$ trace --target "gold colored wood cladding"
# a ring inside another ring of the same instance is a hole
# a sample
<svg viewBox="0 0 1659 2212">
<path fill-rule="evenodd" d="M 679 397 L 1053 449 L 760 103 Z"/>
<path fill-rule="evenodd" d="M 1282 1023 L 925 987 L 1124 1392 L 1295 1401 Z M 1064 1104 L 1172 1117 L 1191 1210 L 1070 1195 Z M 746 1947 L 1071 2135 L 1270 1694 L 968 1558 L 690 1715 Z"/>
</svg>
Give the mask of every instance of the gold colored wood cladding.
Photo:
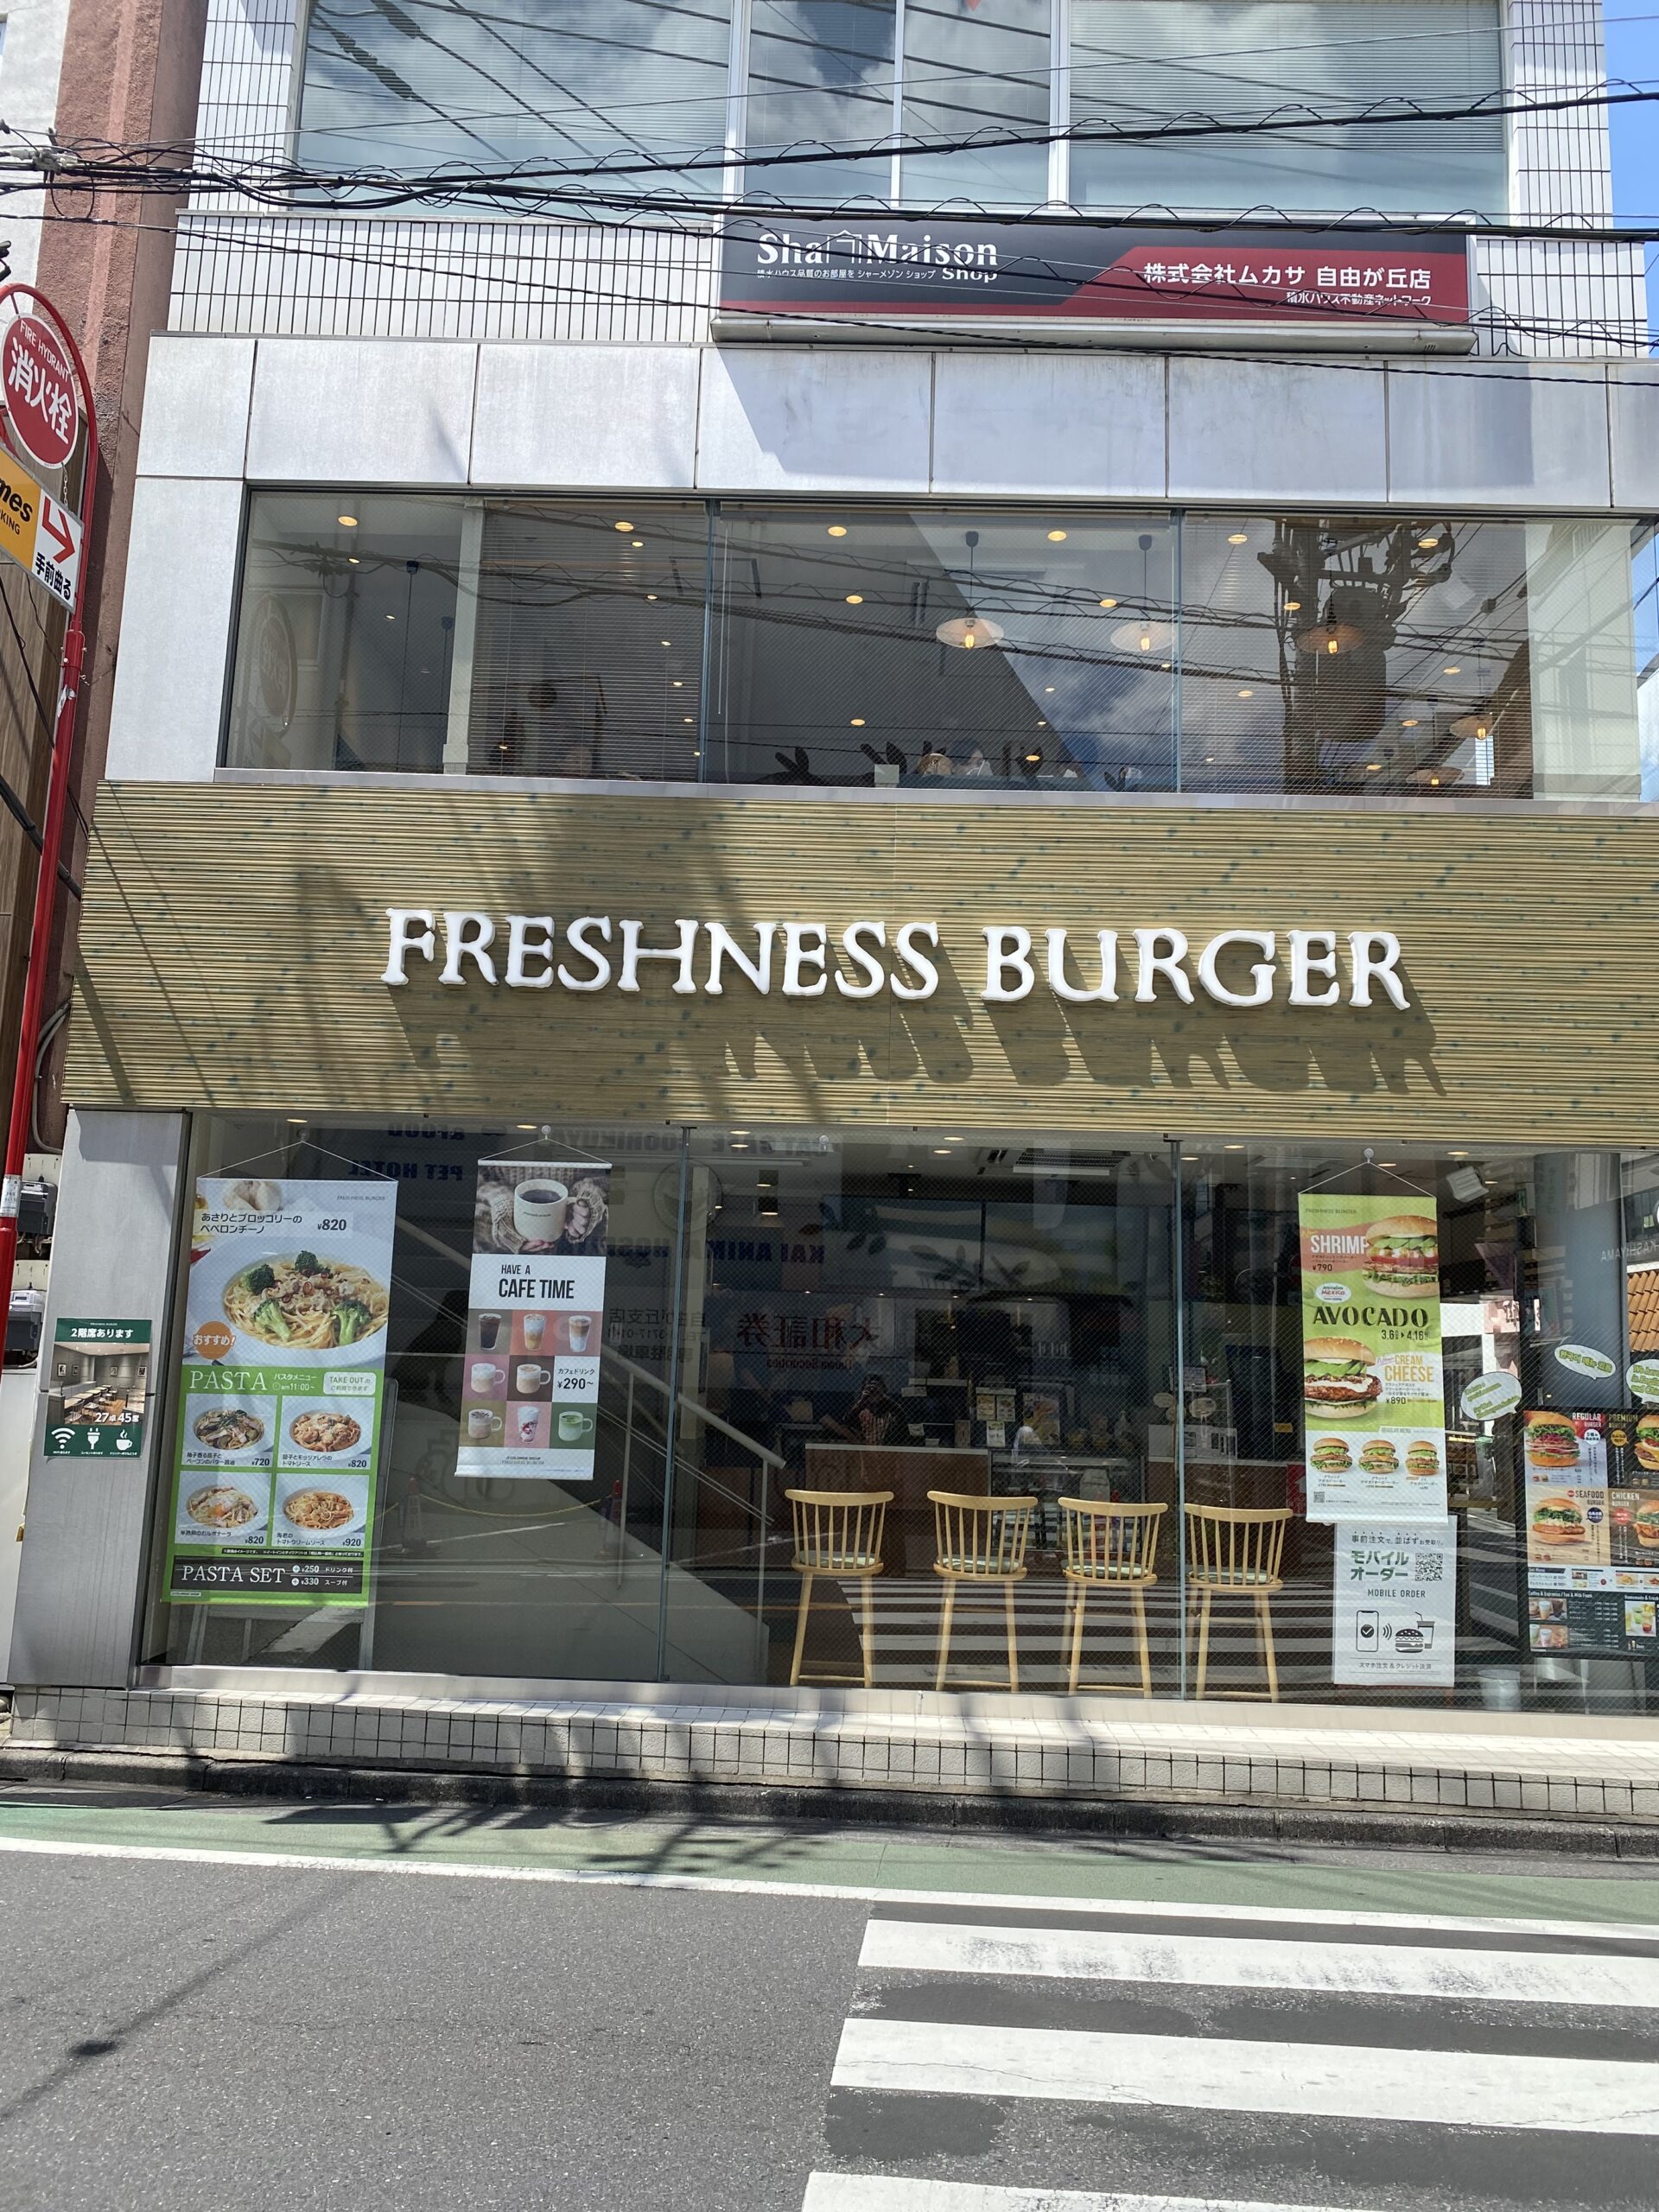
<svg viewBox="0 0 1659 2212">
<path fill-rule="evenodd" d="M 79 1104 L 485 1117 L 748 1121 L 1464 1140 L 1560 1145 L 1649 1143 L 1659 1131 L 1659 823 L 1610 818 L 954 805 L 409 791 L 120 785 L 101 793 L 81 937 L 82 984 L 70 1037 L 68 1094 Z M 446 988 L 420 963 L 402 990 L 381 984 L 387 905 L 639 917 L 651 943 L 671 942 L 673 918 L 757 921 L 935 920 L 942 931 L 941 989 L 929 1001 L 764 998 L 728 972 L 724 996 L 675 997 L 661 965 L 645 969 L 639 995 Z M 1019 1004 L 982 1003 L 985 925 L 1065 925 L 1087 952 L 1097 928 L 1174 924 L 1198 943 L 1227 927 L 1391 928 L 1402 938 L 1412 1009 L 1262 1007 L 1062 1004 L 1043 986 Z"/>
</svg>

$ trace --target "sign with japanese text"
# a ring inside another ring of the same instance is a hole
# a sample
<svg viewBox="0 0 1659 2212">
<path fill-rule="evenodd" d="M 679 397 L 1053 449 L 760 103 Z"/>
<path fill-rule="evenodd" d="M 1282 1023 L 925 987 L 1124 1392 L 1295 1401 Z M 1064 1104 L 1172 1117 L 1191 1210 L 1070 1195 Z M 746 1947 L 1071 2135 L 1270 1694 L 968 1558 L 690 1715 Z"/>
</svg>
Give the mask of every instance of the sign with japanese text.
<svg viewBox="0 0 1659 2212">
<path fill-rule="evenodd" d="M 594 1477 L 612 1172 L 609 1162 L 535 1163 L 507 1159 L 480 1161 L 456 1472 L 462 1476 L 588 1482 Z"/>
<path fill-rule="evenodd" d="M 141 1460 L 149 1375 L 151 1327 L 149 1321 L 66 1319 L 56 1321 L 51 1350 L 42 1451 L 44 1457 Z"/>
<path fill-rule="evenodd" d="M 1439 1522 L 1448 1511 L 1437 1212 L 1433 1198 L 1352 1197 L 1313 1192 L 1299 1200 L 1303 1335 L 1303 1407 L 1310 1521 L 1339 1522 L 1358 1518 Z"/>
<path fill-rule="evenodd" d="M 1128 227 L 1000 223 L 991 218 L 899 219 L 875 215 L 770 223 L 753 215 L 729 226 L 723 250 L 720 312 L 820 318 L 905 316 L 950 321 L 979 316 L 1077 321 L 1383 321 L 1445 327 L 1467 324 L 1470 312 L 1466 241 L 1442 232 L 1353 227 L 1302 232 L 1268 226 L 1235 226 L 1208 232 L 1167 226 Z"/>
<path fill-rule="evenodd" d="M 80 432 L 80 411 L 74 372 L 63 345 L 49 325 L 39 316 L 26 313 L 16 315 L 6 327 L 0 346 L 0 392 L 11 438 L 24 458 L 43 472 L 60 468 L 73 454 Z"/>
<path fill-rule="evenodd" d="M 79 574 L 82 531 L 79 518 L 49 495 L 10 456 L 0 451 L 0 548 L 65 606 L 73 607 Z"/>
<path fill-rule="evenodd" d="M 1389 1683 L 1451 1687 L 1454 1680 L 1456 1608 L 1456 1523 L 1448 1515 L 1437 1521 L 1398 1524 L 1340 1522 L 1336 1530 L 1332 1625 L 1332 1681 L 1344 1686 Z"/>
<path fill-rule="evenodd" d="M 374 1524 L 396 1202 L 396 1185 L 252 1177 L 199 1180 L 194 1201 L 167 1589 L 173 1602 L 361 1606 L 367 1602 L 367 1568 Z"/>
<path fill-rule="evenodd" d="M 1523 1416 L 1522 1444 L 1527 1533 L 1529 1643 L 1534 1653 L 1596 1653 L 1635 1656 L 1656 1656 L 1656 1605 L 1659 1604 L 1659 1413 L 1644 1408 L 1624 1412 L 1569 1412 L 1552 1408 L 1529 1409 Z"/>
</svg>

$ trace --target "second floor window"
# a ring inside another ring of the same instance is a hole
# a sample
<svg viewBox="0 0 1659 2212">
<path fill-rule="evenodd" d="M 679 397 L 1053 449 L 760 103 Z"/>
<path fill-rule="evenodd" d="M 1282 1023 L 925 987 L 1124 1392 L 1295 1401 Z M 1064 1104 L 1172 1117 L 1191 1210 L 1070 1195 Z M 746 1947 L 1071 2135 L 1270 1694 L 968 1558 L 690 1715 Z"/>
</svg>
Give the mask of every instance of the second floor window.
<svg viewBox="0 0 1659 2212">
<path fill-rule="evenodd" d="M 1504 211 L 1507 152 L 1503 118 L 1335 124 L 1268 134 L 1058 143 L 1066 128 L 1135 131 L 1177 118 L 1247 123 L 1292 106 L 1338 118 L 1389 103 L 1464 109 L 1503 91 L 1498 0 L 1071 0 L 1062 41 L 1050 0 L 739 0 L 734 40 L 731 0 L 517 0 L 498 11 L 450 0 L 316 0 L 307 20 L 297 153 L 303 165 L 329 170 L 418 171 L 454 165 L 493 173 L 526 163 L 628 165 L 616 188 L 718 195 L 737 178 L 750 198 L 831 206 L 848 200 L 1030 208 L 1054 200 L 1085 208 L 1268 209 L 1309 213 Z M 665 164 L 665 175 L 643 175 L 634 162 Z"/>
</svg>

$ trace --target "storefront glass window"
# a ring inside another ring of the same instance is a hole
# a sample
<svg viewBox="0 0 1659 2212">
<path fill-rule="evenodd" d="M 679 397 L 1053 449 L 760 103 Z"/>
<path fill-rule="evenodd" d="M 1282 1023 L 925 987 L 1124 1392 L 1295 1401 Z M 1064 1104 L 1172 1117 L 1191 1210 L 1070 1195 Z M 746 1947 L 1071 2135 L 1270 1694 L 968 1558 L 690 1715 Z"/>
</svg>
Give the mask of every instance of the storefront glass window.
<svg viewBox="0 0 1659 2212">
<path fill-rule="evenodd" d="M 1653 525 L 1575 519 L 1233 515 L 1126 511 L 417 498 L 351 492 L 256 493 L 251 507 L 226 764 L 255 771 L 357 770 L 987 791 L 1282 793 L 1630 802 L 1655 798 Z"/>
<path fill-rule="evenodd" d="M 896 0 L 753 0 L 750 16 L 744 143 L 752 154 L 876 146 L 890 137 L 893 131 Z M 890 194 L 892 156 L 883 152 L 861 158 L 806 162 L 751 173 L 754 194 L 790 203 L 821 201 L 830 204 L 864 195 L 885 201 Z"/>
<path fill-rule="evenodd" d="M 1659 1637 L 1659 1154 L 1147 1140 L 938 1130 L 388 1128 L 202 1119 L 181 1299 L 147 1658 L 161 1663 L 377 1669 L 464 1677 L 782 1685 L 825 1675 L 887 1689 L 950 1684 L 1317 1702 L 1644 1711 Z"/>
</svg>

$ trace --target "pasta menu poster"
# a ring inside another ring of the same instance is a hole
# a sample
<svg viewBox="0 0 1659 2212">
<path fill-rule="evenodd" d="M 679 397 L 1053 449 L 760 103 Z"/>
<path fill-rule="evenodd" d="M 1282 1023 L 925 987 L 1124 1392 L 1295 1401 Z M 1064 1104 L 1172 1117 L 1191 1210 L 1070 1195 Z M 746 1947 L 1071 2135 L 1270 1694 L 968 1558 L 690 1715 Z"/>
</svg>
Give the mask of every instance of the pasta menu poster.
<svg viewBox="0 0 1659 2212">
<path fill-rule="evenodd" d="M 536 1163 L 504 1158 L 480 1161 L 456 1473 L 461 1476 L 588 1482 L 594 1478 L 612 1170 L 608 1162 Z"/>
<path fill-rule="evenodd" d="M 365 1603 L 375 1502 L 396 1204 L 394 1184 L 246 1178 L 200 1179 L 195 1195 L 167 1589 L 173 1602 L 360 1606 Z"/>
<path fill-rule="evenodd" d="M 1300 1201 L 1303 1337 L 1303 1402 L 1309 1520 L 1316 1522 L 1444 1522 L 1448 1511 L 1437 1208 L 1433 1197 L 1357 1197 L 1305 1192 Z"/>
</svg>

